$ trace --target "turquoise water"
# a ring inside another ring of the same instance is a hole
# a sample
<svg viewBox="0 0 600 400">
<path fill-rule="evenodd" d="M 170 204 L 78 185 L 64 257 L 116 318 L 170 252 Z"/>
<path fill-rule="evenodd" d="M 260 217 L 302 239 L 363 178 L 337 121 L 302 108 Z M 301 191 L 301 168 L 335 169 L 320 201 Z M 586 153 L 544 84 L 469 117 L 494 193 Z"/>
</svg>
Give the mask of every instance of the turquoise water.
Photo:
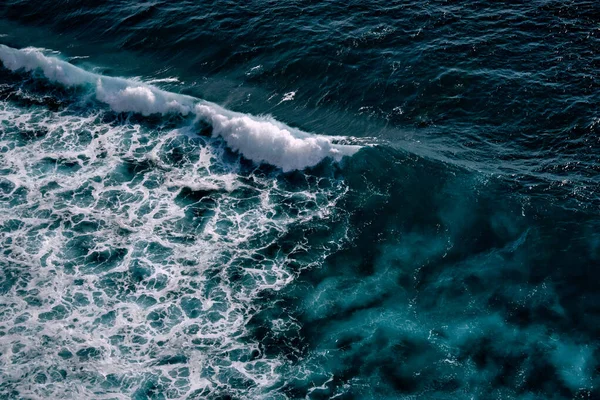
<svg viewBox="0 0 600 400">
<path fill-rule="evenodd" d="M 593 2 L 474 3 L 361 1 L 341 2 L 111 2 L 9 0 L 0 7 L 0 398 L 13 399 L 332 399 L 501 399 L 599 398 L 597 266 L 600 256 L 598 102 L 598 6 Z"/>
</svg>

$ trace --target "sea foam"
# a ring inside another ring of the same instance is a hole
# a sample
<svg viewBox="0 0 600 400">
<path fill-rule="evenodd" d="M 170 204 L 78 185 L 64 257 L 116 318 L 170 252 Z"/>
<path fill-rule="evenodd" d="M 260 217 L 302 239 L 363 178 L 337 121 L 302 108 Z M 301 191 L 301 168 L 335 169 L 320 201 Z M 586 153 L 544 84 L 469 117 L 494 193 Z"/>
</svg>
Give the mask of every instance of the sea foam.
<svg viewBox="0 0 600 400">
<path fill-rule="evenodd" d="M 307 133 L 281 123 L 270 117 L 259 117 L 227 110 L 213 103 L 193 97 L 165 91 L 149 84 L 122 78 L 104 76 L 87 71 L 57 58 L 44 55 L 39 49 L 33 48 L 16 49 L 0 44 L 0 59 L 6 68 L 12 71 L 41 71 L 48 80 L 70 87 L 75 86 L 89 86 L 95 94 L 97 100 L 108 105 L 114 112 L 132 112 L 144 115 L 177 113 L 185 116 L 194 113 L 198 119 L 212 123 L 214 136 L 221 136 L 231 149 L 239 152 L 245 157 L 257 163 L 266 163 L 279 167 L 285 172 L 314 166 L 327 157 L 339 161 L 345 156 L 351 156 L 359 150 L 361 146 L 337 144 L 335 138 Z"/>
<path fill-rule="evenodd" d="M 104 110 L 81 113 L 78 107 L 52 111 L 39 104 L 23 107 L 18 98 L 35 97 L 24 84 L 23 91 L 0 101 L 0 148 L 3 154 L 0 175 L 0 246 L 4 256 L 0 261 L 3 309 L 0 318 L 0 399 L 7 392 L 11 398 L 136 398 L 151 386 L 173 398 L 273 398 L 269 392 L 283 380 L 288 359 L 262 351 L 261 344 L 254 337 L 253 317 L 272 304 L 264 298 L 287 287 L 303 269 L 318 265 L 345 241 L 345 214 L 337 205 L 347 191 L 346 183 L 331 170 L 305 174 L 300 186 L 294 176 L 250 168 L 238 158 L 227 156 L 223 140 L 198 136 L 193 131 L 197 126 L 174 127 L 152 119 L 141 123 L 135 118 L 107 118 Z M 336 220 L 341 234 L 325 244 L 311 238 L 315 229 L 330 225 Z M 295 327 L 295 321 L 279 313 L 277 320 L 265 324 L 282 332 Z"/>
</svg>

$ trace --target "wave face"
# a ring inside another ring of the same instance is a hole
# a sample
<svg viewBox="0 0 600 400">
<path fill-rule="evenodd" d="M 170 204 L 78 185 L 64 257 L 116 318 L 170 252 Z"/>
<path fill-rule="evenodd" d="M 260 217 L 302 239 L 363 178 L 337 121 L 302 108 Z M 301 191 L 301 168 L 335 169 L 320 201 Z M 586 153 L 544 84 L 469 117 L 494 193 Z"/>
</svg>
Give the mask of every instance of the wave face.
<svg viewBox="0 0 600 400">
<path fill-rule="evenodd" d="M 600 399 L 599 269 L 600 263 L 600 124 L 599 5 L 598 1 L 466 2 L 368 0 L 304 2 L 261 1 L 141 2 L 122 0 L 8 0 L 0 3 L 0 399 L 208 400 L 361 399 Z"/>
</svg>

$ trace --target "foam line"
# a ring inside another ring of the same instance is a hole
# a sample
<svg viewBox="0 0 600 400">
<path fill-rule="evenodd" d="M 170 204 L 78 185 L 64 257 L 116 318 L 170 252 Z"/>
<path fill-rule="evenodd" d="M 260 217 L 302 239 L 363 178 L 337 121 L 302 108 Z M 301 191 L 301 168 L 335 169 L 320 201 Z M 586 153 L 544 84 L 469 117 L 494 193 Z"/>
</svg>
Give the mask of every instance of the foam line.
<svg viewBox="0 0 600 400">
<path fill-rule="evenodd" d="M 144 115 L 177 113 L 182 115 L 195 114 L 197 118 L 210 122 L 213 126 L 213 135 L 222 137 L 231 149 L 239 152 L 252 161 L 259 163 L 263 162 L 279 167 L 285 172 L 314 166 L 329 156 L 338 162 L 345 156 L 351 156 L 359 150 L 360 146 L 335 144 L 333 138 L 304 132 L 281 123 L 270 117 L 259 117 L 227 110 L 213 103 L 189 96 L 164 91 L 152 85 L 123 78 L 103 76 L 82 69 L 58 58 L 46 56 L 38 49 L 33 48 L 15 49 L 0 44 L 0 59 L 6 68 L 12 71 L 41 71 L 48 80 L 70 87 L 75 86 L 87 86 L 94 91 L 97 100 L 107 104 L 114 112 L 132 112 Z"/>
</svg>

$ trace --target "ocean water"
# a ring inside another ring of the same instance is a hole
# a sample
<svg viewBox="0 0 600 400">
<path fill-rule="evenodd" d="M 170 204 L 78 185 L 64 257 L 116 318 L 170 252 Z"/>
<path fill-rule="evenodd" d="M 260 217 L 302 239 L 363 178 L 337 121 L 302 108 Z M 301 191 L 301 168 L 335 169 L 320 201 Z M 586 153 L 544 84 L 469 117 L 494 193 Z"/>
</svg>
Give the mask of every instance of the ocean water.
<svg viewBox="0 0 600 400">
<path fill-rule="evenodd" d="M 0 399 L 600 399 L 600 3 L 593 1 L 466 2 L 454 1 L 171 1 L 5 0 L 0 5 Z"/>
</svg>

